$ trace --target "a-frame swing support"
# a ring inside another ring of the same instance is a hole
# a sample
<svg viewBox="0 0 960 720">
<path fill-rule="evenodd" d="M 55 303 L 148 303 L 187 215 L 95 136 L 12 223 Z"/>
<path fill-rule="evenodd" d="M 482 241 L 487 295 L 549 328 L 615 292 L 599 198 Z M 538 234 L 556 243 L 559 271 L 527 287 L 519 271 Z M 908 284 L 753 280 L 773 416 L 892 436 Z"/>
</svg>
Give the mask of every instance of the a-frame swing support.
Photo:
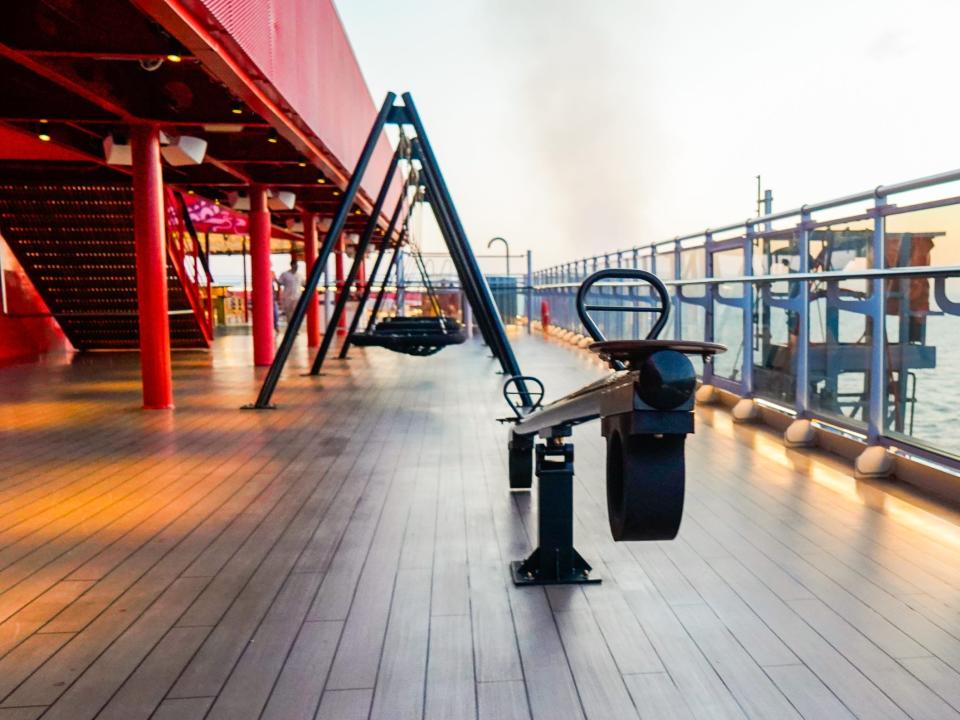
<svg viewBox="0 0 960 720">
<path fill-rule="evenodd" d="M 349 212 L 360 189 L 360 185 L 379 137 L 386 125 L 412 126 L 417 136 L 411 140 L 411 154 L 421 165 L 421 179 L 425 185 L 429 201 L 464 290 L 484 339 L 498 361 L 502 371 L 507 377 L 518 377 L 522 375 L 488 284 L 481 272 L 412 97 L 408 92 L 402 95 L 403 105 L 395 104 L 396 94 L 388 93 L 372 127 L 315 262 L 309 270 L 305 289 L 288 323 L 286 331 L 263 383 L 256 402 L 245 407 L 255 409 L 270 409 L 273 394 L 305 316 L 308 303 L 315 300 L 319 279 L 334 246 L 344 229 Z M 328 320 L 323 345 L 314 362 L 311 374 L 317 374 L 328 350 L 338 321 L 344 311 L 351 282 L 346 282 L 334 312 Z M 396 167 L 394 161 L 378 196 L 378 202 L 364 233 L 372 235 Z M 522 405 L 529 407 L 532 403 L 523 380 L 518 380 L 517 385 Z M 359 245 L 355 267 L 361 258 Z M 383 242 L 390 242 L 391 238 L 385 235 Z"/>
</svg>

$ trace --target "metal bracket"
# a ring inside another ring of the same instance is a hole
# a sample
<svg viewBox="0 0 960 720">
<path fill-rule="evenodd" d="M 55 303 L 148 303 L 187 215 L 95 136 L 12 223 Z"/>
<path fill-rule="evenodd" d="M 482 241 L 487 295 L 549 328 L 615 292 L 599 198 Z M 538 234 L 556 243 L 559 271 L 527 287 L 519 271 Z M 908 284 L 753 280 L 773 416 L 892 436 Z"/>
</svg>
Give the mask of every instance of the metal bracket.
<svg viewBox="0 0 960 720">
<path fill-rule="evenodd" d="M 413 121 L 411 120 L 406 106 L 400 105 L 393 105 L 389 111 L 385 123 L 393 125 L 407 125 L 412 124 Z"/>
<path fill-rule="evenodd" d="M 543 442 L 536 445 L 536 473 L 538 480 L 538 547 L 524 560 L 511 562 L 513 581 L 517 585 L 594 584 L 602 581 L 598 578 L 589 576 L 592 568 L 573 547 L 573 445 L 556 443 L 549 446 Z"/>
</svg>

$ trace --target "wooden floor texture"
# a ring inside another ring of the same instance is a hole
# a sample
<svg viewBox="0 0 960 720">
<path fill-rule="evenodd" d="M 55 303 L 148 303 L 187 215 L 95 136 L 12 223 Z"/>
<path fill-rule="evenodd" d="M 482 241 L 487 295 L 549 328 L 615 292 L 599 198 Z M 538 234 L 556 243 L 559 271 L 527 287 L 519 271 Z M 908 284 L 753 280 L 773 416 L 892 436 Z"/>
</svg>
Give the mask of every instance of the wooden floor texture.
<svg viewBox="0 0 960 720">
<path fill-rule="evenodd" d="M 141 412 L 136 355 L 88 354 L 66 363 L 0 369 L 0 720 L 111 718 L 117 720 L 431 718 L 537 719 L 717 718 L 960 718 L 960 531 L 950 514 L 855 480 L 829 458 L 784 450 L 772 434 L 732 425 L 724 412 L 702 410 L 688 448 L 688 506 L 679 539 L 670 543 L 614 544 L 605 525 L 602 442 L 596 424 L 576 430 L 576 545 L 604 580 L 600 586 L 516 589 L 508 581 L 507 563 L 530 552 L 536 510 L 528 496 L 507 493 L 504 428 L 493 420 L 505 414 L 492 359 L 473 342 L 424 359 L 359 349 L 318 380 L 300 376 L 308 355 L 302 346 L 277 393 L 277 411 L 239 411 L 255 394 L 257 374 L 249 366 L 248 337 L 220 337 L 213 352 L 176 354 L 176 412 Z M 554 398 L 604 371 L 591 357 L 555 343 L 519 335 L 516 346 L 524 369 L 543 378 Z"/>
</svg>

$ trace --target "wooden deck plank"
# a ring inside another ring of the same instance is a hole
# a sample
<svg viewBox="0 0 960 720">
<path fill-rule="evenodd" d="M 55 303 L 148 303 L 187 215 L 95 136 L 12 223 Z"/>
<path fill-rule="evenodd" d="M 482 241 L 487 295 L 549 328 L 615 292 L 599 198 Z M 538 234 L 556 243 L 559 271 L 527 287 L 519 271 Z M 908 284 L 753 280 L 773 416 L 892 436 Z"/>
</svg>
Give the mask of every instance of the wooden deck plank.
<svg viewBox="0 0 960 720">
<path fill-rule="evenodd" d="M 262 715 L 262 720 L 312 720 L 320 701 L 324 684 L 342 629 L 342 622 L 336 621 L 304 622 L 276 682 Z"/>
<path fill-rule="evenodd" d="M 477 713 L 472 630 L 469 616 L 463 615 L 432 615 L 430 622 L 429 650 L 424 715 L 425 720 L 473 720 Z"/>
<path fill-rule="evenodd" d="M 530 712 L 527 702 L 525 687 L 522 680 L 512 681 L 482 682 L 478 683 L 478 720 L 530 720 Z"/>
<path fill-rule="evenodd" d="M 429 359 L 359 349 L 349 362 L 332 362 L 320 380 L 298 376 L 308 357 L 301 344 L 281 384 L 276 412 L 243 414 L 236 409 L 256 392 L 245 337 L 228 335 L 215 343 L 213 367 L 201 354 L 176 355 L 178 408 L 173 414 L 140 412 L 135 357 L 111 364 L 98 355 L 59 371 L 59 383 L 44 382 L 42 365 L 0 371 L 0 408 L 0 466 L 0 718 L 267 718 L 402 718 L 754 717 L 815 718 L 954 717 L 960 710 L 960 568 L 945 525 L 956 517 L 926 504 L 912 512 L 877 485 L 855 484 L 835 461 L 786 450 L 765 430 L 733 426 L 720 410 L 704 408 L 688 448 L 688 510 L 677 542 L 637 545 L 613 543 L 607 531 L 602 440 L 593 425 L 576 429 L 575 541 L 605 584 L 578 588 L 514 588 L 505 564 L 528 553 L 535 543 L 536 502 L 507 491 L 504 431 L 490 419 L 504 414 L 492 361 L 470 342 Z M 601 364 L 557 344 L 520 336 L 515 347 L 523 365 L 543 375 L 553 397 L 604 373 Z"/>
</svg>

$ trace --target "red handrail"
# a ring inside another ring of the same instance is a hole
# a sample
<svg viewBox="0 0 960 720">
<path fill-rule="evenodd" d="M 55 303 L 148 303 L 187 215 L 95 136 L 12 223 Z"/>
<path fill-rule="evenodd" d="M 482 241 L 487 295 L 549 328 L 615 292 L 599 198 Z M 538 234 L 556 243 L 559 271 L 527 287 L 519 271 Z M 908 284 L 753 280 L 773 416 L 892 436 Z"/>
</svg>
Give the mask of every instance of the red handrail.
<svg viewBox="0 0 960 720">
<path fill-rule="evenodd" d="M 207 343 L 211 342 L 213 338 L 212 280 L 207 263 L 201 255 L 201 251 L 196 234 L 184 218 L 185 208 L 171 188 L 165 188 L 165 205 L 167 225 L 167 246 L 168 254 Z M 192 259 L 192 274 L 187 261 Z"/>
</svg>

